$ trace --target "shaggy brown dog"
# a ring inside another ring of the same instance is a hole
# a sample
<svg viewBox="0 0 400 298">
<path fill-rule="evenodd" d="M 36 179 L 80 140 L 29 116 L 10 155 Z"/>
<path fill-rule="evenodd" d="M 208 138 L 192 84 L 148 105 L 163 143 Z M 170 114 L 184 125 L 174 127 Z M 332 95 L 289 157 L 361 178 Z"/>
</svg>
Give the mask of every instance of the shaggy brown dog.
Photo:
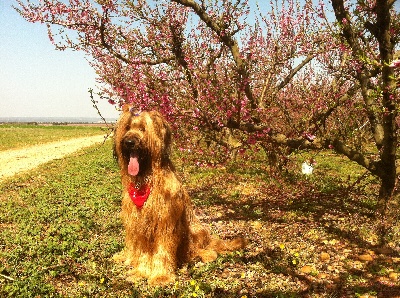
<svg viewBox="0 0 400 298">
<path fill-rule="evenodd" d="M 134 268 L 128 272 L 128 280 L 134 280 L 138 278 L 147 278 L 150 284 L 161 284 L 173 281 L 175 276 L 175 270 L 183 263 L 199 256 L 204 262 L 214 260 L 218 253 L 235 250 L 244 247 L 245 241 L 240 238 L 229 241 L 224 241 L 211 237 L 209 230 L 199 222 L 194 213 L 191 201 L 178 178 L 169 156 L 171 141 L 171 132 L 168 124 L 158 112 L 147 112 L 135 113 L 130 106 L 126 105 L 116 127 L 114 138 L 114 149 L 121 171 L 123 194 L 121 215 L 126 232 L 125 243 L 125 249 L 113 258 Z"/>
</svg>

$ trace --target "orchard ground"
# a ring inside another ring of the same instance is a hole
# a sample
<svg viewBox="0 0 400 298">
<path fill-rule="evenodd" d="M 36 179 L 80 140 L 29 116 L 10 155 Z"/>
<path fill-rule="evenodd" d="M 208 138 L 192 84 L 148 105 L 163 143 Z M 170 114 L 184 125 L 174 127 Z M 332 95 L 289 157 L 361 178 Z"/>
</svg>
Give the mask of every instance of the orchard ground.
<svg viewBox="0 0 400 298">
<path fill-rule="evenodd" d="M 197 260 L 178 269 L 176 282 L 166 287 L 148 287 L 145 281 L 132 284 L 125 281 L 124 273 L 126 269 L 112 262 L 111 257 L 123 248 L 123 229 L 119 218 L 120 202 L 120 179 L 116 163 L 112 157 L 111 141 L 101 146 L 97 145 L 43 165 L 32 171 L 8 179 L 0 183 L 0 227 L 2 231 L 0 241 L 0 296 L 11 297 L 222 297 L 400 297 L 400 258 L 399 254 L 400 226 L 398 222 L 391 230 L 388 248 L 377 248 L 376 221 L 373 217 L 379 183 L 357 166 L 329 151 L 299 153 L 292 155 L 283 171 L 276 171 L 269 166 L 263 153 L 246 153 L 223 165 L 211 167 L 199 167 L 196 156 L 175 150 L 173 159 L 202 221 L 223 239 L 242 235 L 250 241 L 245 250 L 218 257 L 213 263 L 203 264 Z M 312 156 L 317 163 L 312 176 L 301 175 L 301 163 Z"/>
</svg>

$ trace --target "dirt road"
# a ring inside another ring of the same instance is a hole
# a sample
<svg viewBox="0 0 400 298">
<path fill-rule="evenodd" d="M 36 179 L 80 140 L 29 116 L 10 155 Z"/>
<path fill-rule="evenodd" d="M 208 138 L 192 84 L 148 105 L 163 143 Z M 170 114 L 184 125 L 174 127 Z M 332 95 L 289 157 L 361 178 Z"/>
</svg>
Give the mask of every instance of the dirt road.
<svg viewBox="0 0 400 298">
<path fill-rule="evenodd" d="M 104 135 L 93 136 L 78 138 L 62 141 L 47 143 L 41 145 L 37 145 L 21 149 L 14 149 L 0 152 L 0 181 L 1 181 L 16 174 L 30 170 L 42 164 L 52 160 L 61 158 L 78 150 L 104 141 Z"/>
</svg>

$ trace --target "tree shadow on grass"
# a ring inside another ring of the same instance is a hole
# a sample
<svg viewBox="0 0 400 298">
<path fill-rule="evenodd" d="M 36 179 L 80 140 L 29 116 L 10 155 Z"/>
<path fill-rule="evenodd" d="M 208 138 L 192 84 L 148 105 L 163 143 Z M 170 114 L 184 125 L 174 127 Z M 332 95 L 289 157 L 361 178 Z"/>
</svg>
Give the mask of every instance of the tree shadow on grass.
<svg viewBox="0 0 400 298">
<path fill-rule="evenodd" d="M 304 223 L 311 222 L 316 223 L 330 234 L 343 238 L 358 245 L 363 248 L 373 248 L 370 242 L 365 241 L 356 230 L 347 230 L 336 227 L 337 220 L 346 221 L 351 219 L 358 220 L 373 220 L 374 214 L 374 207 L 356 198 L 359 197 L 366 197 L 365 193 L 358 192 L 350 189 L 346 186 L 338 186 L 334 191 L 328 192 L 321 192 L 314 189 L 313 185 L 303 185 L 297 189 L 285 190 L 273 184 L 265 185 L 263 192 L 253 195 L 237 195 L 235 199 L 225 193 L 226 189 L 221 191 L 221 187 L 225 187 L 218 181 L 190 190 L 190 194 L 196 204 L 208 207 L 213 206 L 229 212 L 224 212 L 222 216 L 209 215 L 211 220 L 225 221 L 246 220 L 258 220 L 267 223 L 282 223 L 299 222 Z M 290 213 L 299 216 L 291 217 L 290 220 L 284 215 Z"/>
<path fill-rule="evenodd" d="M 306 228 L 310 226 L 322 230 L 329 239 L 334 239 L 346 247 L 351 252 L 342 263 L 340 272 L 333 277 L 322 278 L 301 272 L 300 268 L 290 264 L 290 253 L 279 252 L 268 243 L 263 244 L 264 248 L 258 253 L 247 251 L 237 261 L 246 265 L 257 264 L 261 263 L 266 271 L 292 277 L 305 286 L 305 290 L 265 290 L 257 291 L 256 297 L 306 297 L 312 294 L 323 294 L 327 297 L 346 297 L 366 293 L 376 293 L 375 297 L 400 297 L 400 286 L 398 281 L 389 280 L 385 274 L 377 274 L 377 268 L 392 266 L 400 270 L 398 265 L 388 265 L 387 259 L 399 256 L 398 252 L 392 250 L 382 255 L 377 251 L 377 246 L 367 237 L 375 234 L 374 211 L 375 198 L 360 188 L 351 188 L 344 184 L 338 184 L 331 190 L 319 191 L 313 182 L 303 181 L 297 182 L 292 178 L 288 184 L 266 182 L 260 186 L 264 190 L 253 193 L 240 192 L 232 194 L 226 191 L 238 184 L 233 180 L 221 183 L 222 179 L 191 189 L 190 193 L 195 202 L 208 208 L 208 221 L 232 223 L 237 229 L 237 233 L 241 235 L 239 221 L 249 223 L 257 221 L 265 225 L 280 226 L 286 226 L 290 230 L 292 226 L 298 226 Z M 353 262 L 357 264 L 357 255 L 366 252 L 373 254 L 373 260 L 364 263 L 361 269 L 352 268 L 348 264 Z M 212 297 L 233 297 L 226 291 L 220 290 Z M 302 230 L 292 229 L 293 237 L 301 237 Z M 250 228 L 242 234 L 249 234 L 249 242 L 253 241 L 253 234 L 248 232 Z M 323 247 L 319 239 L 314 242 L 315 247 Z M 322 261 L 318 266 L 327 267 Z M 214 209 L 223 211 L 215 214 Z"/>
<path fill-rule="evenodd" d="M 293 277 L 306 285 L 305 290 L 297 291 L 263 291 L 257 293 L 257 297 L 307 297 L 312 294 L 324 294 L 330 297 L 348 297 L 355 293 L 377 293 L 377 297 L 396 297 L 398 298 L 400 294 L 400 286 L 394 286 L 389 283 L 385 284 L 380 282 L 379 277 L 375 278 L 369 282 L 364 282 L 363 284 L 355 286 L 349 286 L 347 282 L 349 278 L 364 278 L 370 272 L 374 270 L 373 267 L 377 266 L 377 262 L 370 263 L 365 270 L 351 269 L 345 272 L 341 272 L 334 282 L 319 279 L 314 276 L 300 273 L 293 266 L 284 265 L 279 261 L 284 259 L 284 254 L 278 249 L 269 249 L 252 257 L 244 256 L 239 260 L 247 264 L 256 263 L 262 263 L 265 268 L 278 269 L 278 273 Z"/>
</svg>

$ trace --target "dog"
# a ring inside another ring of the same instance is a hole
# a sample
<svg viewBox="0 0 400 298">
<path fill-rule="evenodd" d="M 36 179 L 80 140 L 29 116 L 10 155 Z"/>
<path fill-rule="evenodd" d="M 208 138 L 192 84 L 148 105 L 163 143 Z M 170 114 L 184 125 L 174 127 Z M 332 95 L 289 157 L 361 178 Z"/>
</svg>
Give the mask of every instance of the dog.
<svg viewBox="0 0 400 298">
<path fill-rule="evenodd" d="M 127 274 L 127 280 L 134 281 L 144 278 L 152 285 L 160 285 L 174 282 L 176 268 L 199 257 L 204 262 L 214 261 L 218 254 L 243 248 L 247 242 L 242 238 L 238 238 L 231 240 L 221 240 L 211 235 L 209 230 L 198 219 L 195 215 L 191 201 L 175 172 L 175 168 L 170 158 L 171 144 L 171 128 L 159 112 L 153 111 L 135 112 L 131 105 L 124 105 L 114 133 L 114 153 L 120 168 L 122 187 L 122 207 L 121 216 L 125 231 L 125 249 L 113 257 L 115 261 L 122 262 L 131 268 Z"/>
</svg>

